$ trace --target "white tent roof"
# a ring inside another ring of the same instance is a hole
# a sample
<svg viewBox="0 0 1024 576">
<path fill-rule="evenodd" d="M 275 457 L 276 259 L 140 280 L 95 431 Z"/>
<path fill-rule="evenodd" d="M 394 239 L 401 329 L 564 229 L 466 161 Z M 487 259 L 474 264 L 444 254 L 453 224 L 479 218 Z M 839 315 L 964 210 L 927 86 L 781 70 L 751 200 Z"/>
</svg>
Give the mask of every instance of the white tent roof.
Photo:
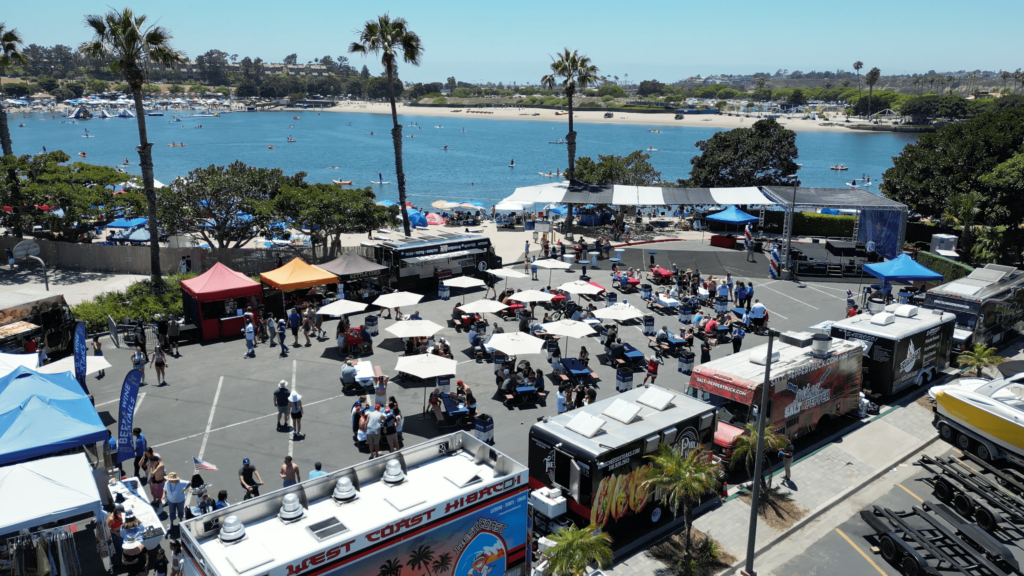
<svg viewBox="0 0 1024 576">
<path fill-rule="evenodd" d="M 4 502 L 4 512 L 0 519 L 0 535 L 92 512 L 99 518 L 101 510 L 101 500 L 91 468 L 85 454 L 78 454 L 52 457 L 0 468 L 0 501 Z"/>
<path fill-rule="evenodd" d="M 38 368 L 38 355 L 34 353 L 24 354 L 14 354 L 0 353 L 0 377 L 5 376 L 17 368 L 22 366 L 33 369 Z"/>
</svg>

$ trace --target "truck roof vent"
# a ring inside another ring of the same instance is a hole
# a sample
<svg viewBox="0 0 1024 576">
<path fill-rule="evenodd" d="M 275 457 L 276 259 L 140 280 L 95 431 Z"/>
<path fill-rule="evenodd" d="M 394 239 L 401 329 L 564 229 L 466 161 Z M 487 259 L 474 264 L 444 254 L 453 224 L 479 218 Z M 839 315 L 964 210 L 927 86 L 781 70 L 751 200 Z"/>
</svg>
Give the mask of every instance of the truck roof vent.
<svg viewBox="0 0 1024 576">
<path fill-rule="evenodd" d="M 889 325 L 895 323 L 895 316 L 891 313 L 886 312 L 882 312 L 872 316 L 871 323 L 876 325 L 883 326 Z"/>
<path fill-rule="evenodd" d="M 576 432 L 587 438 L 591 438 L 598 433 L 606 422 L 604 419 L 591 415 L 585 412 L 580 412 L 570 420 L 565 426 L 569 430 Z"/>
<path fill-rule="evenodd" d="M 242 540 L 245 536 L 245 526 L 240 520 L 237 515 L 231 515 L 226 518 L 221 525 L 218 538 L 224 543 L 230 543 Z"/>
<path fill-rule="evenodd" d="M 902 305 L 897 307 L 895 311 L 895 315 L 900 317 L 909 318 L 917 316 L 919 310 L 917 306 L 909 305 Z"/>
<path fill-rule="evenodd" d="M 392 459 L 387 462 L 385 471 L 383 477 L 384 482 L 391 484 L 398 484 L 405 480 L 405 472 L 403 471 L 401 463 L 396 459 Z"/>
<path fill-rule="evenodd" d="M 617 399 L 601 413 L 603 415 L 608 416 L 625 424 L 629 424 L 634 419 L 641 409 L 638 405 L 619 399 Z"/>
<path fill-rule="evenodd" d="M 304 514 L 304 509 L 297 495 L 293 493 L 286 495 L 283 499 L 281 507 L 278 515 L 281 520 L 287 522 L 292 522 L 302 518 Z"/>
<path fill-rule="evenodd" d="M 337 481 L 336 486 L 332 494 L 332 497 L 336 502 L 341 503 L 352 501 L 358 497 L 358 493 L 349 477 L 342 477 Z"/>
<path fill-rule="evenodd" d="M 665 390 L 656 388 L 650 388 L 637 399 L 637 403 L 642 404 L 659 411 L 665 410 L 676 396 Z"/>
<path fill-rule="evenodd" d="M 764 366 L 769 363 L 767 356 L 767 347 L 759 347 L 752 350 L 749 354 L 749 358 L 750 362 L 759 365 Z M 779 351 L 772 351 L 771 363 L 775 363 L 779 362 L 781 356 Z"/>
</svg>

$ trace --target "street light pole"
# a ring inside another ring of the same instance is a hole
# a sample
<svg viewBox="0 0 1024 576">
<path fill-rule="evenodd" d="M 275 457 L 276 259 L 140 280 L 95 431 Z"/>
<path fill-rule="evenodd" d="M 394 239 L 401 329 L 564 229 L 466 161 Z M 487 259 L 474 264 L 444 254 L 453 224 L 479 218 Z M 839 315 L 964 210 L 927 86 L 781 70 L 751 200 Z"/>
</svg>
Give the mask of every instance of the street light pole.
<svg viewBox="0 0 1024 576">
<path fill-rule="evenodd" d="M 783 261 L 788 273 L 788 279 L 793 280 L 795 275 L 791 259 L 791 245 L 795 220 L 795 210 L 798 179 L 796 172 L 786 177 L 792 180 L 793 186 L 792 204 L 787 215 L 788 220 L 785 249 Z M 797 171 L 803 164 L 797 164 Z"/>
<path fill-rule="evenodd" d="M 771 372 L 773 341 L 777 331 L 768 328 L 768 339 L 766 367 L 759 412 L 757 449 L 753 480 L 753 488 L 745 567 L 741 572 L 745 576 L 756 576 L 753 566 L 755 547 L 759 500 L 762 474 L 762 468 L 764 453 L 764 439 L 765 425 L 769 415 L 767 410 L 771 377 Z"/>
</svg>

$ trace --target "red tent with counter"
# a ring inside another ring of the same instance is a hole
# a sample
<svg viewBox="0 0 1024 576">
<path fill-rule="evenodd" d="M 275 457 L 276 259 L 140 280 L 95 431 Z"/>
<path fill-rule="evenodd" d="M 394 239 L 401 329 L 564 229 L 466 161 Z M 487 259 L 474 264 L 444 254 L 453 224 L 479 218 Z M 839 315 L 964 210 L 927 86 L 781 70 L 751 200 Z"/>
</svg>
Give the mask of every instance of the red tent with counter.
<svg viewBox="0 0 1024 576">
<path fill-rule="evenodd" d="M 251 305 L 256 311 L 261 299 L 261 284 L 234 270 L 220 263 L 216 263 L 211 269 L 199 276 L 181 282 L 186 320 L 199 328 L 202 340 L 207 341 L 227 337 L 239 336 L 244 325 L 244 320 L 237 312 Z"/>
</svg>

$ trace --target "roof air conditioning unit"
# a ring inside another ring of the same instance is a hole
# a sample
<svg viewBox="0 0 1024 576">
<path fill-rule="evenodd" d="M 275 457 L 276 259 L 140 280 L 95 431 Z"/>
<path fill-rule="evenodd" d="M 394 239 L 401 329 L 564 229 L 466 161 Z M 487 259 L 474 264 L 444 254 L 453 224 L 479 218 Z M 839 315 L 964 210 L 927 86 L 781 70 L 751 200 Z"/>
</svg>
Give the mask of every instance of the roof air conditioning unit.
<svg viewBox="0 0 1024 576">
<path fill-rule="evenodd" d="M 282 505 L 279 511 L 279 518 L 286 522 L 294 521 L 300 519 L 304 514 L 304 510 L 298 497 L 296 494 L 292 493 L 293 494 L 288 494 L 283 498 Z"/>
<path fill-rule="evenodd" d="M 827 356 L 831 345 L 832 338 L 828 335 L 818 333 L 814 333 L 812 337 L 811 351 L 810 352 L 812 356 L 819 357 Z"/>
<path fill-rule="evenodd" d="M 872 316 L 871 323 L 876 325 L 883 326 L 889 325 L 895 323 L 895 315 L 891 313 L 887 312 L 882 312 Z"/>
<path fill-rule="evenodd" d="M 392 459 L 387 462 L 385 471 L 383 477 L 384 482 L 391 484 L 398 484 L 405 480 L 405 475 L 400 462 L 396 459 Z"/>
<path fill-rule="evenodd" d="M 764 366 L 768 364 L 767 351 L 767 347 L 763 348 L 759 348 L 752 349 L 749 355 L 749 359 L 752 363 Z M 777 363 L 780 359 L 780 352 L 776 350 L 772 352 L 771 363 Z"/>
<path fill-rule="evenodd" d="M 351 479 L 347 477 L 342 477 L 337 481 L 336 486 L 332 494 L 332 497 L 336 502 L 341 503 L 349 502 L 358 497 L 358 493 L 352 483 Z"/>
<path fill-rule="evenodd" d="M 245 529 L 244 525 L 236 515 L 231 515 L 226 518 L 222 524 L 219 533 L 219 539 L 224 543 L 230 543 L 239 541 L 245 537 Z"/>
</svg>

